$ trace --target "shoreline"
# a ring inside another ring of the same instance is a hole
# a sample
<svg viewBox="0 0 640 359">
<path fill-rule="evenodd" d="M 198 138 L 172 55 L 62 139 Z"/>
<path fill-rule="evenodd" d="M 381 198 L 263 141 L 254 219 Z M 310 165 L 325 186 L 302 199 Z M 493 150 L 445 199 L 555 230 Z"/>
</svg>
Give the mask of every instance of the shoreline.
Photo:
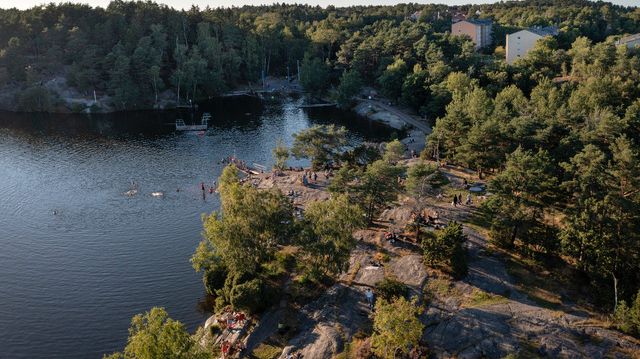
<svg viewBox="0 0 640 359">
<path fill-rule="evenodd" d="M 387 100 L 381 98 L 369 99 L 357 98 L 354 106 L 344 111 L 351 111 L 363 120 L 373 121 L 394 129 L 406 131 L 405 136 L 399 139 L 407 146 L 409 151 L 414 150 L 417 154 L 425 145 L 425 136 L 431 133 L 431 128 L 425 121 L 414 115 L 407 109 L 397 106 L 390 105 Z M 210 99 L 218 99 L 246 97 L 262 98 L 262 94 L 270 94 L 299 95 L 304 93 L 295 80 L 290 83 L 283 79 L 270 79 L 265 90 L 253 90 L 250 86 L 240 87 Z M 4 108 L 0 108 L 0 113 L 23 115 L 77 115 L 81 116 L 127 114 L 145 112 L 164 112 L 179 111 L 181 107 L 167 107 L 165 108 L 157 108 L 103 111 L 96 112 L 86 111 L 77 112 L 71 111 L 18 111 Z"/>
<path fill-rule="evenodd" d="M 139 111 L 168 111 L 181 109 L 185 107 L 176 103 L 176 94 L 173 90 L 168 89 L 158 94 L 157 103 L 143 108 L 119 110 L 113 107 L 111 97 L 101 92 L 91 94 L 81 93 L 73 87 L 68 86 L 64 77 L 60 76 L 55 76 L 41 83 L 41 88 L 46 89 L 55 101 L 47 111 L 20 111 L 16 100 L 24 90 L 24 88 L 0 87 L 0 112 L 25 113 L 78 114 L 108 114 Z M 304 92 L 297 80 L 288 81 L 284 78 L 272 77 L 267 77 L 263 85 L 254 86 L 249 83 L 240 85 L 207 99 L 247 96 L 261 98 L 267 94 L 285 93 L 289 95 Z M 196 104 L 208 101 L 203 99 Z"/>
</svg>

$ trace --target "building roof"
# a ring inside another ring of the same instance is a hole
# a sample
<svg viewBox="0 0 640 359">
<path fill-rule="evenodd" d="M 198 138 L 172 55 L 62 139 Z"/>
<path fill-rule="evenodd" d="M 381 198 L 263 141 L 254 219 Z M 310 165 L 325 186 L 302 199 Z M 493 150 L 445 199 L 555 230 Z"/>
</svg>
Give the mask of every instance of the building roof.
<svg viewBox="0 0 640 359">
<path fill-rule="evenodd" d="M 467 17 L 466 14 L 460 12 L 456 12 L 458 13 L 453 14 L 451 18 L 452 22 L 454 23 L 466 20 Z M 448 10 L 447 11 L 448 13 Z"/>
<path fill-rule="evenodd" d="M 619 45 L 625 44 L 630 42 L 640 40 L 640 33 L 637 34 L 626 36 L 616 41 L 616 44 Z"/>
<path fill-rule="evenodd" d="M 549 26 L 547 27 L 533 27 L 526 30 L 528 30 L 541 36 L 554 36 L 558 35 L 558 28 L 554 26 Z"/>
<path fill-rule="evenodd" d="M 554 36 L 558 35 L 558 30 L 556 27 L 550 26 L 552 27 L 536 27 L 520 30 L 516 32 L 509 34 L 509 36 L 525 31 L 527 31 L 542 37 L 549 36 Z"/>
<path fill-rule="evenodd" d="M 473 18 L 475 19 L 470 19 L 462 20 L 479 26 L 488 25 L 492 25 L 493 21 L 490 19 L 477 19 Z"/>
</svg>

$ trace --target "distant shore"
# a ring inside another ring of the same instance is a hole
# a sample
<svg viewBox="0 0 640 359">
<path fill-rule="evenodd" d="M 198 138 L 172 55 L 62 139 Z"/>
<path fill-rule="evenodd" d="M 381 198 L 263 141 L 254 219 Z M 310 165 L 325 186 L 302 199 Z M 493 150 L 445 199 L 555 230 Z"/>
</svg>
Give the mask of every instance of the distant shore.
<svg viewBox="0 0 640 359">
<path fill-rule="evenodd" d="M 110 96 L 102 92 L 88 93 L 82 93 L 67 84 L 66 79 L 60 75 L 41 82 L 41 87 L 49 93 L 53 103 L 47 111 L 19 111 L 16 99 L 24 89 L 8 85 L 0 88 L 0 111 L 28 113 L 34 112 L 63 114 L 80 113 L 97 113 L 102 114 L 135 111 L 158 110 L 174 110 L 188 105 L 183 98 L 178 105 L 176 92 L 171 89 L 165 90 L 159 94 L 156 103 L 151 105 L 122 110 L 114 106 Z M 264 85 L 244 84 L 219 94 L 210 98 L 249 96 L 261 97 L 266 94 L 273 93 L 290 94 L 304 92 L 298 82 L 294 80 L 289 81 L 285 78 L 273 77 L 266 77 Z"/>
</svg>

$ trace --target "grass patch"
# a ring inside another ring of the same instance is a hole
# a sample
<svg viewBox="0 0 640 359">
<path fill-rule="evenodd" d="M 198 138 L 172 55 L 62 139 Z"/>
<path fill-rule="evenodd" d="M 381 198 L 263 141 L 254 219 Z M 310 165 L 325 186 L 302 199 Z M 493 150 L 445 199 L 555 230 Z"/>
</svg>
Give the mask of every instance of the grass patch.
<svg viewBox="0 0 640 359">
<path fill-rule="evenodd" d="M 427 304 L 437 299 L 448 298 L 456 298 L 461 299 L 463 294 L 455 287 L 450 279 L 444 278 L 439 278 L 429 279 L 425 286 L 423 296 L 424 294 L 425 304 Z"/>
<path fill-rule="evenodd" d="M 253 359 L 275 359 L 279 357 L 282 352 L 283 348 L 275 347 L 277 346 L 262 343 L 252 351 L 252 352 L 249 356 Z"/>
<path fill-rule="evenodd" d="M 349 285 L 350 285 L 352 281 L 356 279 L 357 274 L 361 268 L 361 262 L 357 261 L 359 262 L 354 263 L 353 269 L 351 271 L 348 275 L 348 279 L 347 280 Z"/>
<path fill-rule="evenodd" d="M 544 293 L 544 291 L 528 291 L 524 290 L 527 292 L 527 297 L 533 301 L 541 307 L 552 310 L 557 310 L 562 307 L 562 303 L 555 294 L 548 293 Z M 540 295 L 541 292 L 544 295 Z"/>
<path fill-rule="evenodd" d="M 377 252 L 373 257 L 373 259 L 381 263 L 386 263 L 390 261 L 390 257 L 387 253 L 381 252 Z"/>
<path fill-rule="evenodd" d="M 473 212 L 471 216 L 465 221 L 465 224 L 473 228 L 484 235 L 489 239 L 489 232 L 491 225 L 490 219 L 485 211 L 483 211 L 481 207 L 479 209 Z"/>
<path fill-rule="evenodd" d="M 448 295 L 450 291 L 451 287 L 451 281 L 446 279 L 437 278 L 435 279 L 429 280 L 425 288 L 430 293 L 435 295 L 441 297 Z"/>
<path fill-rule="evenodd" d="M 501 295 L 494 294 L 486 292 L 476 288 L 474 288 L 473 292 L 465 302 L 463 306 L 466 307 L 483 307 L 497 304 L 504 303 L 508 301 L 508 299 Z"/>
<path fill-rule="evenodd" d="M 516 279 L 520 290 L 527 294 L 528 298 L 541 307 L 553 310 L 559 310 L 562 306 L 562 300 L 560 295 L 555 292 L 560 292 L 560 288 L 554 283 L 535 274 L 536 264 L 530 260 L 526 260 L 519 262 L 514 259 L 508 259 L 506 262 L 506 269 L 509 274 Z"/>
<path fill-rule="evenodd" d="M 509 354 L 503 358 L 516 359 L 536 359 L 540 358 L 539 352 L 539 348 L 538 344 L 532 341 L 526 340 L 520 340 L 520 349 L 518 352 Z"/>
</svg>

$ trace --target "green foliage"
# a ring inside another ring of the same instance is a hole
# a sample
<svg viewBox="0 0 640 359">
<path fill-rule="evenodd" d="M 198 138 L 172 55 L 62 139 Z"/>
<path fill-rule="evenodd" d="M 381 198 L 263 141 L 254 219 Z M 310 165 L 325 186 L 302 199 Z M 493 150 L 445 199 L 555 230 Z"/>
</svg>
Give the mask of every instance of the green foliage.
<svg viewBox="0 0 640 359">
<path fill-rule="evenodd" d="M 402 159 L 404 158 L 406 147 L 403 143 L 396 139 L 386 144 L 385 149 L 383 156 L 383 160 L 393 165 L 394 165 Z"/>
<path fill-rule="evenodd" d="M 358 72 L 353 70 L 343 72 L 338 86 L 336 92 L 336 101 L 339 107 L 344 108 L 348 108 L 352 105 L 354 97 L 358 95 L 363 85 L 362 81 L 361 76 Z"/>
<path fill-rule="evenodd" d="M 229 300 L 230 304 L 235 308 L 246 311 L 250 313 L 254 313 L 266 307 L 270 303 L 265 300 L 265 292 L 264 283 L 259 278 L 253 278 L 255 279 L 235 285 L 232 290 Z"/>
<path fill-rule="evenodd" d="M 427 191 L 440 183 L 439 172 L 435 166 L 423 162 L 421 162 L 409 167 L 407 171 L 406 189 L 411 194 L 417 197 L 421 197 L 427 194 Z"/>
<path fill-rule="evenodd" d="M 408 289 L 406 285 L 401 282 L 391 278 L 385 278 L 376 284 L 376 293 L 378 297 L 390 302 L 398 298 L 402 297 L 406 297 L 408 293 Z"/>
<path fill-rule="evenodd" d="M 274 160 L 275 162 L 273 167 L 277 170 L 282 171 L 286 169 L 286 162 L 288 159 L 290 154 L 288 149 L 280 139 L 276 146 L 272 151 Z"/>
<path fill-rule="evenodd" d="M 366 169 L 359 177 L 359 183 L 347 189 L 355 198 L 365 211 L 367 219 L 371 222 L 377 211 L 396 199 L 401 188 L 398 179 L 405 169 L 399 166 L 394 166 L 383 160 L 378 160 L 369 165 Z"/>
<path fill-rule="evenodd" d="M 304 227 L 301 237 L 302 249 L 304 253 L 305 261 L 311 265 L 312 273 L 316 278 L 321 274 L 337 274 L 347 269 L 350 254 L 356 243 L 353 235 L 353 231 L 364 226 L 364 214 L 360 207 L 351 203 L 346 195 L 338 195 L 326 201 L 313 202 L 307 206 L 304 216 Z"/>
<path fill-rule="evenodd" d="M 467 237 L 463 232 L 462 225 L 454 221 L 450 221 L 444 229 L 437 231 L 435 236 L 426 236 L 422 242 L 423 256 L 426 263 L 430 265 L 436 265 L 440 266 L 444 265 L 448 265 L 455 278 L 463 278 L 467 273 L 466 251 L 463 244 L 467 241 Z"/>
<path fill-rule="evenodd" d="M 300 71 L 300 82 L 304 89 L 315 96 L 321 95 L 324 91 L 325 92 L 329 85 L 329 70 L 326 64 L 320 59 L 316 57 L 312 57 L 310 54 L 306 54 L 301 64 Z"/>
<path fill-rule="evenodd" d="M 404 297 L 400 297 L 390 303 L 383 299 L 379 299 L 376 304 L 374 322 L 374 333 L 371 338 L 373 351 L 377 357 L 384 358 L 394 358 L 397 353 L 401 353 L 408 354 L 411 347 L 418 346 L 424 327 L 418 318 L 421 310 L 416 306 L 415 301 L 409 302 Z"/>
<path fill-rule="evenodd" d="M 362 167 L 368 165 L 373 162 L 381 158 L 381 154 L 379 149 L 375 146 L 368 144 L 361 144 L 343 153 L 340 157 L 340 162 L 345 166 Z"/>
<path fill-rule="evenodd" d="M 319 170 L 328 165 L 332 164 L 337 156 L 340 150 L 346 143 L 346 129 L 343 127 L 337 127 L 334 125 L 316 125 L 312 127 L 294 134 L 294 142 L 290 152 L 297 158 L 309 158 L 312 162 L 313 170 Z"/>
<path fill-rule="evenodd" d="M 0 68 L 6 68 L 11 81 L 32 85 L 26 70 L 30 65 L 39 75 L 63 75 L 79 92 L 106 91 L 113 95 L 115 107 L 130 109 L 156 106 L 159 92 L 169 88 L 176 94 L 176 103 L 206 98 L 239 84 L 254 84 L 262 76 L 282 76 L 295 73 L 296 63 L 300 60 L 303 85 L 315 94 L 325 91 L 332 79 L 331 69 L 345 69 L 347 74 L 358 73 L 364 84 L 378 85 L 391 100 L 399 99 L 431 118 L 441 117 L 446 105 L 457 90 L 445 81 L 450 73 L 462 74 L 495 94 L 508 85 L 517 85 L 526 93 L 546 78 L 567 74 L 580 80 L 600 73 L 602 78 L 579 86 L 572 108 L 585 111 L 612 106 L 615 113 L 623 103 L 638 97 L 636 60 L 630 60 L 630 52 L 617 49 L 607 37 L 640 32 L 637 13 L 633 7 L 613 7 L 605 3 L 590 3 L 579 0 L 540 2 L 499 3 L 482 6 L 483 17 L 493 18 L 496 46 L 504 46 L 504 34 L 533 25 L 557 25 L 562 31 L 558 37 L 541 40 L 529 55 L 514 66 L 506 66 L 501 59 L 475 54 L 471 40 L 451 35 L 449 15 L 459 10 L 444 5 L 402 4 L 391 6 L 342 8 L 338 11 L 306 5 L 277 5 L 252 7 L 193 9 L 186 13 L 151 2 L 113 2 L 103 9 L 69 3 L 24 10 L 0 10 Z M 418 11 L 422 14 L 420 21 L 405 21 L 406 15 Z M 351 93 L 356 86 L 347 86 L 337 93 Z M 598 87 L 612 90 L 589 95 Z M 490 47 L 485 53 L 495 53 Z"/>
<path fill-rule="evenodd" d="M 637 336 L 640 335 L 640 291 L 637 292 L 630 308 L 624 300 L 619 302 L 615 309 L 614 318 L 616 325 L 620 330 L 626 333 Z"/>
<path fill-rule="evenodd" d="M 495 194 L 484 205 L 490 214 L 492 239 L 501 246 L 512 247 L 518 237 L 526 244 L 531 244 L 531 239 L 536 237 L 535 230 L 541 227 L 542 211 L 545 206 L 552 202 L 554 191 L 557 187 L 557 180 L 553 173 L 553 164 L 548 154 L 542 150 L 537 153 L 526 151 L 520 147 L 507 158 L 505 169 L 490 182 L 490 190 Z M 551 244 L 547 244 L 544 249 L 551 250 Z"/>
<path fill-rule="evenodd" d="M 395 101 L 400 97 L 405 76 L 407 75 L 408 70 L 405 61 L 401 59 L 396 59 L 393 63 L 387 66 L 386 68 L 377 80 L 377 82 L 385 96 Z"/>
<path fill-rule="evenodd" d="M 362 176 L 362 171 L 356 167 L 348 166 L 341 166 L 335 173 L 327 189 L 333 194 L 348 194 L 355 190 L 354 189 L 356 185 L 355 180 L 361 176 Z"/>
<path fill-rule="evenodd" d="M 576 258 L 580 268 L 595 278 L 611 278 L 614 292 L 614 302 L 619 301 L 615 294 L 618 289 L 618 279 L 633 278 L 640 268 L 637 260 L 630 258 L 637 258 L 639 246 L 638 235 L 638 221 L 640 217 L 640 199 L 637 192 L 640 187 L 638 172 L 640 157 L 630 141 L 625 137 L 620 137 L 610 147 L 612 159 L 608 160 L 606 154 L 596 146 L 588 145 L 563 166 L 569 175 L 563 185 L 571 194 L 574 205 L 569 214 L 569 219 L 560 234 L 564 250 Z M 631 285 L 632 292 L 638 290 Z"/>
<path fill-rule="evenodd" d="M 266 297 L 268 292 L 260 278 L 265 263 L 273 259 L 278 246 L 288 242 L 295 233 L 293 215 L 293 208 L 289 200 L 278 191 L 262 191 L 240 183 L 237 170 L 234 166 L 229 166 L 224 169 L 219 181 L 219 189 L 221 200 L 221 213 L 215 212 L 203 218 L 204 226 L 204 238 L 191 259 L 194 269 L 204 273 L 203 279 L 208 291 L 217 294 L 219 305 L 228 303 L 248 311 L 256 311 L 263 308 L 268 302 Z"/>
<path fill-rule="evenodd" d="M 162 358 L 179 359 L 205 359 L 210 357 L 189 334 L 186 330 L 183 324 L 170 318 L 164 309 L 155 307 L 143 314 L 139 314 L 133 317 L 130 325 L 128 342 L 123 352 L 110 355 L 103 358 L 108 359 L 114 359 L 118 358 L 131 359 L 158 359 Z"/>
</svg>

